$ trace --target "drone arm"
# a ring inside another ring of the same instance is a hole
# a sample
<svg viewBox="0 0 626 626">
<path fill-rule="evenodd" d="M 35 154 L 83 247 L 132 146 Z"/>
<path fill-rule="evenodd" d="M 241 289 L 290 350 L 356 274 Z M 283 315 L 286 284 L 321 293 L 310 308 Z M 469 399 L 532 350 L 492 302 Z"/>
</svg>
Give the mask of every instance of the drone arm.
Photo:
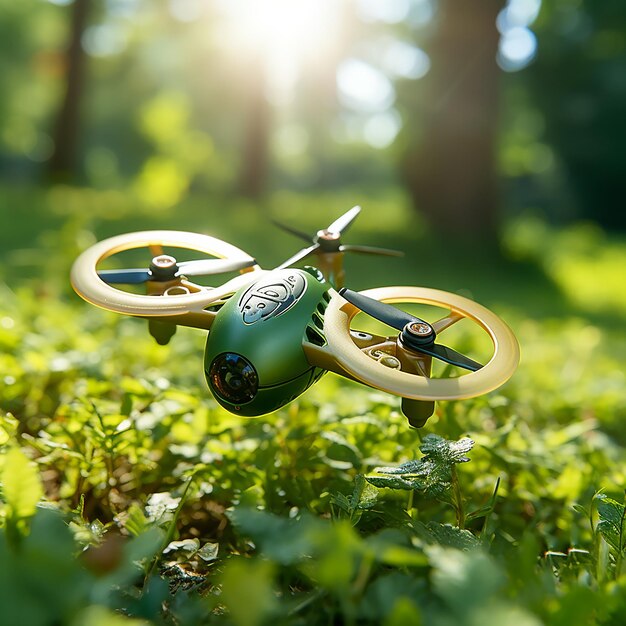
<svg viewBox="0 0 626 626">
<path fill-rule="evenodd" d="M 306 358 L 311 365 L 334 373 L 354 381 L 361 382 L 344 369 L 336 360 L 327 345 L 323 346 L 316 345 L 308 341 L 303 341 L 303 348 Z"/>
<path fill-rule="evenodd" d="M 311 365 L 327 370 L 353 381 L 368 385 L 345 370 L 341 366 L 335 359 L 327 346 L 318 346 L 309 342 L 305 341 L 303 346 L 307 359 Z M 417 400 L 403 397 L 401 401 L 401 409 L 411 426 L 418 428 L 423 427 L 428 419 L 434 414 L 435 406 L 435 402 L 428 400 Z M 423 374 L 423 365 L 419 367 L 415 367 L 417 373 Z"/>
</svg>

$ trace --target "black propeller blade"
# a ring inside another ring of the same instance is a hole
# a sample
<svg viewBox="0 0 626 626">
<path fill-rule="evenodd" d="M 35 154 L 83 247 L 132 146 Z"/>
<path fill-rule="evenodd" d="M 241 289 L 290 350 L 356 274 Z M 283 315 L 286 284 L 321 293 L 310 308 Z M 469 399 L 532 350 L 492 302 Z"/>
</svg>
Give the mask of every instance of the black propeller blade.
<svg viewBox="0 0 626 626">
<path fill-rule="evenodd" d="M 145 269 L 127 269 L 123 270 L 103 270 L 98 272 L 98 276 L 105 282 L 111 284 L 138 284 L 146 282 L 150 279 L 151 274 L 149 270 Z"/>
<path fill-rule="evenodd" d="M 251 258 L 245 259 L 213 259 L 186 261 L 177 264 L 179 269 L 176 275 L 195 276 L 211 275 L 221 273 L 237 271 L 250 267 L 257 262 Z"/>
<path fill-rule="evenodd" d="M 312 238 L 307 234 L 288 225 L 282 223 L 276 220 L 272 219 L 271 222 L 278 227 L 287 232 L 305 241 L 310 242 L 312 241 Z"/>
<path fill-rule="evenodd" d="M 444 362 L 472 371 L 476 371 L 482 368 L 483 365 L 456 351 L 446 346 L 439 344 L 432 344 L 432 346 L 422 346 L 416 349 L 422 352 L 438 359 Z"/>
<path fill-rule="evenodd" d="M 402 252 L 393 250 L 368 246 L 352 245 L 343 245 L 340 238 L 348 229 L 362 210 L 359 206 L 355 206 L 331 223 L 328 227 L 317 232 L 314 236 L 310 236 L 303 232 L 275 220 L 271 221 L 277 226 L 287 232 L 307 242 L 312 245 L 300 251 L 281 264 L 277 269 L 285 268 L 300 261 L 309 255 L 317 252 L 324 253 L 351 252 L 366 254 L 388 256 L 404 256 Z"/>
<path fill-rule="evenodd" d="M 320 248 L 320 244 L 315 244 L 307 248 L 304 248 L 281 264 L 275 269 L 283 269 L 288 267 L 302 260 L 311 254 L 315 252 Z"/>
<path fill-rule="evenodd" d="M 408 324 L 419 320 L 415 317 L 392 306 L 379 301 L 346 288 L 342 288 L 338 293 L 352 304 L 369 315 L 395 329 L 401 331 Z"/>
<path fill-rule="evenodd" d="M 349 289 L 343 288 L 338 293 L 355 306 L 372 317 L 401 332 L 401 337 L 404 344 L 411 349 L 424 353 L 447 363 L 472 371 L 476 371 L 482 368 L 481 364 L 458 352 L 446 346 L 435 343 L 436 333 L 430 324 L 417 317 L 402 311 L 391 305 L 379 301 Z"/>
<path fill-rule="evenodd" d="M 256 261 L 252 258 L 236 259 L 213 259 L 186 261 L 178 263 L 171 257 L 167 257 L 168 263 L 155 266 L 154 260 L 149 269 L 138 269 L 104 270 L 98 272 L 98 276 L 105 282 L 109 284 L 137 284 L 144 283 L 150 280 L 170 280 L 182 276 L 203 276 L 241 270 L 254 265 Z M 167 258 L 162 255 L 154 259 L 162 259 Z"/>
<path fill-rule="evenodd" d="M 357 217 L 361 211 L 361 206 L 356 206 L 351 209 L 338 218 L 328 226 L 326 230 L 333 233 L 343 234 L 354 221 Z"/>
<path fill-rule="evenodd" d="M 341 245 L 339 249 L 343 252 L 353 252 L 363 254 L 368 254 L 386 256 L 400 257 L 405 256 L 403 252 L 395 250 L 368 246 L 354 245 L 348 244 L 350 245 Z"/>
</svg>

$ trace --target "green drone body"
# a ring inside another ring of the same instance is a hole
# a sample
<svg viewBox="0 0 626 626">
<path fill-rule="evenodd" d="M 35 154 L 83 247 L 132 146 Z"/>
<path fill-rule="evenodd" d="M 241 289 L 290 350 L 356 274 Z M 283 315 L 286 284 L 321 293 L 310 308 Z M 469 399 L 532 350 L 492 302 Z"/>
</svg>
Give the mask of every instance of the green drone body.
<svg viewBox="0 0 626 626">
<path fill-rule="evenodd" d="M 391 286 L 356 292 L 344 287 L 343 257 L 346 252 L 397 257 L 398 251 L 342 243 L 341 237 L 361 211 L 357 205 L 312 236 L 281 224 L 281 228 L 306 241 L 308 245 L 270 272 L 262 268 L 253 257 L 229 243 L 204 234 L 179 231 L 144 231 L 119 235 L 100 242 L 83 252 L 72 266 L 71 279 L 75 291 L 88 302 L 111 311 L 147 319 L 149 331 L 161 346 L 169 343 L 178 325 L 208 330 L 204 361 L 205 376 L 216 400 L 225 409 L 239 415 L 253 417 L 276 411 L 303 393 L 327 371 L 401 397 L 401 409 L 413 427 L 421 427 L 433 411 L 437 400 L 459 400 L 490 392 L 508 380 L 519 362 L 519 347 L 511 329 L 491 311 L 459 295 L 423 287 Z M 490 336 L 492 350 L 486 361 L 477 361 L 439 341 L 441 334 L 465 318 Z M 108 258 L 135 248 L 148 248 L 152 260 L 143 267 L 106 269 L 98 266 Z M 432 323 L 393 305 L 402 303 L 424 305 L 447 311 Z M 359 312 L 391 329 L 391 334 L 373 334 L 351 327 Z M 192 282 L 194 277 L 236 274 L 215 288 Z M 206 257 L 179 262 L 169 249 L 191 250 Z M 432 377 L 432 359 L 449 364 L 449 376 Z M 291 267 L 313 255 L 318 269 Z M 116 285 L 145 285 L 145 293 L 137 293 Z"/>
<path fill-rule="evenodd" d="M 322 376 L 325 370 L 312 366 L 307 359 L 303 347 L 303 340 L 320 344 L 324 343 L 323 316 L 330 297 L 328 293 L 329 286 L 314 268 L 304 270 L 284 269 L 271 272 L 259 280 L 239 290 L 218 311 L 206 344 L 204 364 L 207 381 L 218 402 L 229 411 L 246 416 L 258 416 L 275 410 L 297 397 Z"/>
</svg>

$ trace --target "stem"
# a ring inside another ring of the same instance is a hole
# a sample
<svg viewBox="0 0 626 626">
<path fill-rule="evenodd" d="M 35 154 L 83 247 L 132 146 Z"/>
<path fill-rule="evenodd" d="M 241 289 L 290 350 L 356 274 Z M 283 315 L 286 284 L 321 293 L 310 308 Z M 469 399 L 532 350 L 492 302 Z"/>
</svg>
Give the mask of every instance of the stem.
<svg viewBox="0 0 626 626">
<path fill-rule="evenodd" d="M 498 476 L 491 499 L 491 505 L 486 515 L 485 516 L 483 526 L 480 534 L 480 538 L 484 545 L 486 543 L 487 533 L 489 521 L 494 510 L 496 503 L 497 496 L 501 479 Z"/>
<path fill-rule="evenodd" d="M 461 490 L 458 475 L 455 467 L 453 465 L 452 470 L 452 483 L 454 495 L 457 525 L 460 529 L 465 529 L 465 515 Z"/>
<path fill-rule="evenodd" d="M 162 543 L 144 579 L 144 591 L 147 587 L 147 583 L 154 571 L 163 552 L 172 540 L 180 513 L 186 501 L 190 487 L 194 480 L 195 476 L 195 471 L 190 477 L 186 485 L 180 500 Z"/>
<path fill-rule="evenodd" d="M 620 521 L 619 542 L 619 549 L 616 557 L 615 578 L 616 580 L 620 577 L 621 573 L 622 562 L 624 550 L 624 539 L 623 535 L 624 525 L 626 514 L 626 494 L 625 497 L 625 505 L 622 509 L 622 513 Z"/>
<path fill-rule="evenodd" d="M 407 512 L 410 517 L 413 518 L 412 509 L 413 511 L 414 495 L 414 491 L 413 489 L 409 491 L 409 493 L 407 507 Z"/>
</svg>

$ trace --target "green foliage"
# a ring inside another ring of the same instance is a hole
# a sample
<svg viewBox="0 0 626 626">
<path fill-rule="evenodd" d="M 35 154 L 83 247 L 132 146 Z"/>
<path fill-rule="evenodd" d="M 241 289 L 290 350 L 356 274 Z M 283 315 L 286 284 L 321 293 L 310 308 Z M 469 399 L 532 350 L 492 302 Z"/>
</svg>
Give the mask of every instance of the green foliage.
<svg viewBox="0 0 626 626">
<path fill-rule="evenodd" d="M 123 226 L 106 220 L 106 201 L 90 192 L 66 189 L 45 198 L 57 207 L 27 255 L 28 239 L 16 222 L 14 247 L 5 249 L 4 284 L 0 288 L 0 564 L 0 623 L 165 625 L 378 624 L 616 626 L 626 619 L 622 493 L 626 484 L 623 369 L 624 329 L 607 311 L 583 306 L 511 266 L 511 284 L 484 278 L 476 295 L 510 322 L 522 344 L 522 365 L 511 381 L 498 392 L 463 402 L 441 402 L 423 430 L 410 430 L 393 397 L 329 375 L 297 401 L 273 414 L 249 421 L 226 413 L 211 399 L 202 379 L 203 334 L 181 328 L 168 348 L 154 344 L 143 320 L 119 317 L 90 307 L 67 293 L 66 275 L 77 250 L 91 240 L 94 223 L 99 234 L 145 226 L 145 215 Z M 577 254 L 569 238 L 553 237 L 553 247 L 542 256 L 528 233 L 507 239 L 508 252 L 537 265 Z M 261 215 L 240 226 L 242 239 L 258 237 Z M 39 266 L 46 257 L 45 282 L 18 264 L 20 258 Z M 584 254 L 560 266 L 573 285 Z M 386 270 L 377 262 L 371 276 L 353 275 L 365 288 Z M 397 284 L 416 283 L 412 266 L 392 277 Z M 471 349 L 475 338 L 459 325 L 458 340 Z M 439 269 L 443 278 L 457 275 L 458 268 Z M 80 213 L 84 201 L 94 205 L 91 216 Z M 304 220 L 316 221 L 312 200 Z M 273 210 L 290 204 L 291 198 L 277 199 Z M 193 206 L 180 209 L 192 221 Z M 171 225 L 159 214 L 156 227 Z M 281 239 L 270 252 L 280 255 Z M 610 243 L 623 254 L 623 243 Z"/>
</svg>

